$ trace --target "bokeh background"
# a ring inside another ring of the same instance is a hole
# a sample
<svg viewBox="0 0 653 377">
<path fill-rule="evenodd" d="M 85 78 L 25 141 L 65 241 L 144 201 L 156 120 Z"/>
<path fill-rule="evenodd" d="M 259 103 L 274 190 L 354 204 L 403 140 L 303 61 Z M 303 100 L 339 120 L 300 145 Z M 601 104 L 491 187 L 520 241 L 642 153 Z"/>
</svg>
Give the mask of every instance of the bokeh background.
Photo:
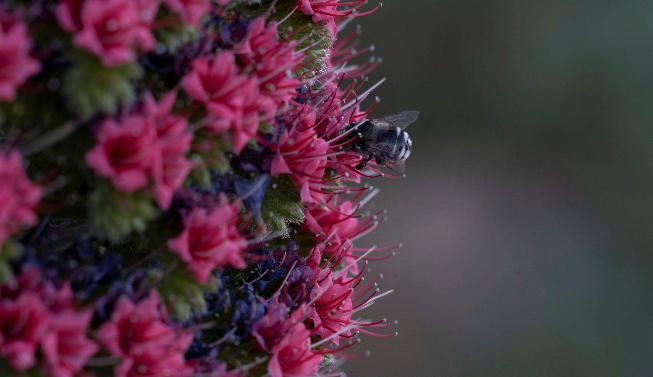
<svg viewBox="0 0 653 377">
<path fill-rule="evenodd" d="M 358 20 L 364 27 L 363 42 L 374 43 L 385 62 L 372 77 L 389 79 L 377 93 L 384 100 L 375 116 L 406 109 L 420 109 L 423 117 L 411 131 L 415 145 L 405 180 L 378 183 L 384 188 L 376 203 L 390 212 L 390 220 L 366 241 L 369 245 L 402 242 L 406 245 L 396 258 L 372 266 L 372 275 L 384 274 L 383 286 L 397 291 L 368 312 L 369 316 L 400 320 L 399 337 L 382 340 L 366 338 L 361 350 L 370 349 L 372 356 L 347 365 L 351 377 L 420 377 L 653 376 L 653 62 L 653 2 L 629 0 L 393 0 L 384 2 L 381 12 Z"/>
</svg>

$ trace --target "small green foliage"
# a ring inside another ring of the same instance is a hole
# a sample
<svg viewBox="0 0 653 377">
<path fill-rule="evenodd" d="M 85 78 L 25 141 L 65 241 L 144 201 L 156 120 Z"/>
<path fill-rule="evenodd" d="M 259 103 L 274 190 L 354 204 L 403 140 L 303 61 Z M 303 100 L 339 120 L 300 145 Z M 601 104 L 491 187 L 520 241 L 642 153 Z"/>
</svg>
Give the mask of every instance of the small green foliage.
<svg viewBox="0 0 653 377">
<path fill-rule="evenodd" d="M 19 256 L 21 251 L 18 249 L 18 245 L 15 244 L 10 241 L 6 241 L 0 248 L 0 284 L 2 284 L 11 281 L 14 277 L 10 264 L 11 260 Z"/>
<path fill-rule="evenodd" d="M 141 191 L 133 193 L 128 193 L 118 192 L 106 183 L 102 183 L 89 195 L 88 212 L 89 218 L 92 230 L 95 234 L 113 241 L 120 241 L 126 236 L 133 232 L 137 232 L 142 233 L 146 228 L 147 222 L 156 217 L 158 211 L 148 193 Z"/>
<path fill-rule="evenodd" d="M 180 262 L 176 259 L 171 266 L 173 266 L 172 271 L 161 271 L 161 280 L 158 284 L 157 287 L 163 301 L 169 310 L 169 312 L 174 319 L 184 322 L 190 319 L 193 313 L 200 313 L 206 311 L 206 303 L 204 297 L 204 293 L 214 290 L 213 284 L 202 284 L 197 281 L 195 277 L 182 266 L 177 264 Z"/>
<path fill-rule="evenodd" d="M 268 227 L 268 230 L 274 232 L 281 232 L 286 235 L 290 235 L 290 226 L 293 224 L 301 224 L 304 220 L 304 216 L 303 207 L 300 202 L 298 193 L 293 182 L 286 175 L 273 180 L 273 182 L 266 192 L 261 208 L 263 218 Z"/>
<path fill-rule="evenodd" d="M 113 67 L 104 67 L 96 57 L 77 51 L 73 56 L 75 64 L 64 76 L 63 93 L 68 103 L 70 110 L 76 113 L 83 119 L 87 119 L 99 112 L 113 114 L 117 111 L 120 105 L 131 102 L 134 97 L 134 90 L 131 81 L 142 77 L 142 69 L 136 64 L 125 64 Z"/>
<path fill-rule="evenodd" d="M 230 170 L 229 147 L 227 142 L 223 140 L 220 136 L 207 133 L 201 133 L 196 136 L 193 150 L 197 151 L 192 157 L 195 161 L 195 167 L 191 173 L 189 181 L 192 185 L 203 188 L 211 188 L 211 172 L 214 171 L 220 173 L 224 173 Z"/>
</svg>

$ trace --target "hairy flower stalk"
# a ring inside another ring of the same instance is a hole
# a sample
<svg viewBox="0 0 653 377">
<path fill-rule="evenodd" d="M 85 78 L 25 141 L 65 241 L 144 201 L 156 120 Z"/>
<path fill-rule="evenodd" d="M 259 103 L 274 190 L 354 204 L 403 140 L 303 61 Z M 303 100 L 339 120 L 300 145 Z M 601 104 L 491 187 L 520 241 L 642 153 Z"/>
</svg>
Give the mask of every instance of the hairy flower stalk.
<svg viewBox="0 0 653 377">
<path fill-rule="evenodd" d="M 363 335 L 382 337 L 395 335 L 392 321 L 367 319 L 363 311 L 387 295 L 369 275 L 368 263 L 392 257 L 398 246 L 365 246 L 363 238 L 382 224 L 385 211 L 373 211 L 370 204 L 379 191 L 364 181 L 393 174 L 388 168 L 408 157 L 411 139 L 402 131 L 417 115 L 409 112 L 374 121 L 367 118 L 380 101 L 368 98 L 383 81 L 368 84 L 367 75 L 380 64 L 377 59 L 356 63 L 375 49 L 357 47 L 356 34 L 343 31 L 353 18 L 369 14 L 380 8 L 365 1 L 312 0 L 216 1 L 204 0 L 16 0 L 0 1 L 0 376 L 221 377 L 284 377 L 339 376 L 342 362 L 359 356 L 351 349 Z"/>
</svg>

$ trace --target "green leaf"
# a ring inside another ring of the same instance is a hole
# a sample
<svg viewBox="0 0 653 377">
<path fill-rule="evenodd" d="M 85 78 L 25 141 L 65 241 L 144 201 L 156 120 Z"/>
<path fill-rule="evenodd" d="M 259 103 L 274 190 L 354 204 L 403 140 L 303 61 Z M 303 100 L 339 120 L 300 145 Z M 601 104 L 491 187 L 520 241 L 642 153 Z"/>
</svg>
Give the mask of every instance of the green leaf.
<svg viewBox="0 0 653 377">
<path fill-rule="evenodd" d="M 142 77 L 141 67 L 134 63 L 125 64 L 113 67 L 104 67 L 96 57 L 78 51 L 72 55 L 75 65 L 64 75 L 63 92 L 71 111 L 75 112 L 83 119 L 87 119 L 100 112 L 108 114 L 114 114 L 120 105 L 131 102 L 134 97 L 134 91 L 131 81 Z"/>
<path fill-rule="evenodd" d="M 298 193 L 293 182 L 286 175 L 275 179 L 266 192 L 262 205 L 262 216 L 268 227 L 269 231 L 276 232 L 281 232 L 287 236 L 290 232 L 290 226 L 293 224 L 300 224 L 304 222 L 304 214 L 303 207 L 300 202 Z"/>
<path fill-rule="evenodd" d="M 119 192 L 103 181 L 96 190 L 91 193 L 88 200 L 89 221 L 93 233 L 100 236 L 115 242 L 121 240 L 126 236 L 133 232 L 142 233 L 146 228 L 148 222 L 157 216 L 158 211 L 149 194 L 142 191 L 131 193 Z"/>
<path fill-rule="evenodd" d="M 14 279 L 14 275 L 11 268 L 10 263 L 12 260 L 20 256 L 20 250 L 18 249 L 18 245 L 10 241 L 6 241 L 3 245 L 0 246 L 0 284 L 6 283 Z"/>
<path fill-rule="evenodd" d="M 184 322 L 190 319 L 192 314 L 204 312 L 207 310 L 204 294 L 215 289 L 211 284 L 205 284 L 199 283 L 191 273 L 186 270 L 183 266 L 179 266 L 170 271 L 166 271 L 157 285 L 157 288 L 161 297 L 173 319 Z M 174 263 L 179 263 L 176 259 Z"/>
</svg>

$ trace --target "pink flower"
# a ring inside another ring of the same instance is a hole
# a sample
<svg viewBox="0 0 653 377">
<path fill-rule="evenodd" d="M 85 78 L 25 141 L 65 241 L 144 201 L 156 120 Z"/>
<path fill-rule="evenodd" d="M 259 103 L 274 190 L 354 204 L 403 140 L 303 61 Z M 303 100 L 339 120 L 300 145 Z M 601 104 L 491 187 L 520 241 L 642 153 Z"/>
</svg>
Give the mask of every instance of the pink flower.
<svg viewBox="0 0 653 377">
<path fill-rule="evenodd" d="M 40 63 L 29 56 L 31 45 L 31 40 L 29 39 L 27 27 L 17 19 L 16 15 L 10 14 L 0 9 L 0 101 L 12 101 L 15 97 L 16 89 L 25 82 L 28 78 L 36 73 L 40 70 Z"/>
<path fill-rule="evenodd" d="M 38 216 L 34 213 L 34 209 L 40 200 L 42 193 L 40 188 L 30 182 L 23 169 L 20 159 L 20 155 L 17 151 L 13 151 L 7 154 L 0 153 L 0 246 L 4 243 L 9 236 L 16 233 L 24 226 L 30 226 L 35 224 Z"/>
<path fill-rule="evenodd" d="M 231 135 L 234 151 L 236 153 L 240 153 L 249 141 L 255 137 L 262 120 L 271 120 L 271 113 L 268 112 L 268 116 L 261 117 L 260 96 L 259 91 L 254 80 L 248 80 L 241 88 L 243 99 L 238 120 L 233 123 L 231 131 Z"/>
<path fill-rule="evenodd" d="M 191 25 L 195 25 L 199 22 L 203 15 L 207 13 L 211 8 L 209 0 L 162 0 L 173 12 L 181 13 L 182 20 Z"/>
<path fill-rule="evenodd" d="M 355 11 L 367 2 L 366 0 L 350 0 L 342 2 L 338 0 L 296 0 L 299 11 L 312 17 L 313 22 L 318 23 L 324 22 L 326 26 L 335 37 L 337 30 L 336 20 L 340 18 L 354 15 Z M 356 13 L 355 16 L 363 16 L 374 12 L 378 7 L 369 11 Z"/>
<path fill-rule="evenodd" d="M 121 298 L 118 302 L 109 321 L 102 325 L 97 334 L 97 338 L 110 354 L 124 358 L 122 362 L 116 369 L 115 375 L 119 377 L 134 376 L 155 376 L 154 371 L 162 371 L 156 368 L 169 368 L 170 372 L 180 371 L 185 369 L 183 354 L 192 340 L 192 334 L 174 330 L 165 323 L 161 310 L 158 294 L 153 290 L 148 298 L 136 304 L 125 298 Z"/>
<path fill-rule="evenodd" d="M 222 133 L 228 130 L 232 122 L 237 121 L 243 101 L 241 89 L 246 82 L 246 78 L 238 75 L 238 70 L 232 53 L 226 51 L 218 54 L 212 59 L 205 57 L 199 58 L 193 62 L 190 72 L 182 79 L 181 86 L 190 97 L 204 104 L 209 112 L 218 118 L 208 126 L 216 133 Z"/>
<path fill-rule="evenodd" d="M 334 246 L 325 248 L 325 253 L 333 255 L 341 251 L 339 247 L 347 244 L 357 236 L 368 229 L 367 224 L 363 224 L 355 217 L 356 207 L 352 202 L 347 201 L 334 208 L 329 205 L 317 206 L 305 211 L 306 219 L 304 226 L 306 229 L 315 234 L 318 240 Z"/>
<path fill-rule="evenodd" d="M 299 321 L 303 315 L 303 310 L 298 310 L 294 312 L 294 318 L 291 320 L 289 316 L 290 311 L 287 306 L 275 300 L 270 300 L 267 309 L 266 314 L 255 323 L 252 329 L 252 335 L 256 340 L 260 348 L 269 352 L 273 347 L 283 336 L 287 332 L 291 325 L 292 321 Z"/>
<path fill-rule="evenodd" d="M 188 130 L 186 119 L 179 116 L 172 115 L 171 111 L 176 99 L 176 93 L 170 92 L 165 95 L 158 104 L 150 94 L 145 97 L 144 111 L 145 115 L 156 128 L 159 149 L 161 156 L 156 161 L 154 172 L 154 185 L 153 192 L 159 206 L 166 211 L 169 207 L 174 194 L 182 184 L 192 168 L 192 164 L 185 156 L 190 147 L 192 136 Z"/>
<path fill-rule="evenodd" d="M 323 281 L 325 286 L 321 286 L 314 291 L 313 303 L 308 312 L 308 317 L 312 320 L 313 325 L 316 329 L 316 334 L 322 338 L 326 338 L 340 332 L 345 336 L 349 336 L 352 331 L 343 331 L 346 327 L 351 325 L 352 321 L 353 306 L 352 301 L 353 285 L 356 279 L 349 279 L 344 276 L 340 276 L 334 279 L 330 270 L 324 270 L 319 281 Z M 338 345 L 340 337 L 335 336 L 333 342 Z"/>
<path fill-rule="evenodd" d="M 195 207 L 185 220 L 185 227 L 182 233 L 177 237 L 168 241 L 168 246 L 170 250 L 176 253 L 200 282 L 207 282 L 211 272 L 216 269 L 227 266 L 232 266 L 236 268 L 245 268 L 245 263 L 241 255 L 248 244 L 238 231 L 236 225 L 240 203 L 236 202 L 229 204 L 226 197 L 222 196 L 220 205 L 210 210 Z"/>
<path fill-rule="evenodd" d="M 337 28 L 335 18 L 341 15 L 339 11 L 337 10 L 338 0 L 297 0 L 297 5 L 300 12 L 312 17 L 313 22 L 317 23 L 324 22 L 333 35 L 335 35 Z"/>
<path fill-rule="evenodd" d="M 37 347 L 47 329 L 50 319 L 50 314 L 39 296 L 32 292 L 23 292 L 15 299 L 3 299 L 0 303 L 0 356 L 6 359 L 9 365 L 18 371 L 24 371 L 34 366 Z"/>
<path fill-rule="evenodd" d="M 286 331 L 280 341 L 272 348 L 267 370 L 271 377 L 298 376 L 311 376 L 315 374 L 322 359 L 321 355 L 312 351 L 311 348 L 310 332 L 301 321 L 292 324 L 287 332 Z"/>
<path fill-rule="evenodd" d="M 84 4 L 87 0 L 61 0 L 56 9 L 56 16 L 59 23 L 64 30 L 71 32 L 77 32 L 83 28 L 83 24 L 81 18 L 81 11 Z"/>
<path fill-rule="evenodd" d="M 267 114 L 274 114 L 279 106 L 286 104 L 293 98 L 299 85 L 299 80 L 292 76 L 292 72 L 303 59 L 302 54 L 295 52 L 296 42 L 287 43 L 279 40 L 277 22 L 271 22 L 266 25 L 265 17 L 259 17 L 250 23 L 247 36 L 235 49 L 239 61 L 248 66 L 252 67 L 257 77 L 261 95 L 261 110 Z"/>
<path fill-rule="evenodd" d="M 301 202 L 307 204 L 312 204 L 324 201 L 325 194 L 322 193 L 322 183 L 327 163 L 327 156 L 329 148 L 329 143 L 318 136 L 312 128 L 304 125 L 313 123 L 315 119 L 315 113 L 309 113 L 303 118 L 303 123 L 283 132 L 277 144 L 273 149 L 276 153 L 271 165 L 271 175 L 276 176 L 282 174 L 289 174 L 294 182 L 300 186 Z"/>
<path fill-rule="evenodd" d="M 79 372 L 87 361 L 98 349 L 97 345 L 92 341 L 87 338 L 85 334 L 92 316 L 92 311 L 76 312 L 73 310 L 68 310 L 56 315 L 50 323 L 50 325 L 45 335 L 41 341 L 41 345 L 45 359 L 45 369 L 51 377 L 73 377 Z"/>
<path fill-rule="evenodd" d="M 268 372 L 271 377 L 296 376 L 312 376 L 316 371 L 322 356 L 311 351 L 310 332 L 302 322 L 306 312 L 305 307 L 300 307 L 290 314 L 289 308 L 279 302 L 277 297 L 270 302 L 265 316 L 254 324 L 252 333 L 260 348 L 271 354 L 268 366 Z"/>
<path fill-rule="evenodd" d="M 150 30 L 150 25 L 158 8 L 158 1 L 152 0 L 64 0 L 59 4 L 56 12 L 59 23 L 65 30 L 75 33 L 74 41 L 77 46 L 84 48 L 99 57 L 105 66 L 117 65 L 134 60 L 135 50 L 150 51 L 155 47 L 155 41 Z"/>
<path fill-rule="evenodd" d="M 204 104 L 211 117 L 208 126 L 209 131 L 219 134 L 230 132 L 235 153 L 240 153 L 248 141 L 252 139 L 258 129 L 260 121 L 260 98 L 255 80 L 239 75 L 232 52 L 221 52 L 214 59 L 200 58 L 194 61 L 191 70 L 183 79 L 181 85 L 190 97 Z"/>
<path fill-rule="evenodd" d="M 147 118 L 136 115 L 130 115 L 120 123 L 113 120 L 106 120 L 101 124 L 96 136 L 97 144 L 86 155 L 86 163 L 100 175 L 111 179 L 114 187 L 121 191 L 132 192 L 145 187 L 148 183 L 149 177 L 157 164 L 159 164 L 160 153 L 157 147 L 157 130 Z"/>
</svg>

